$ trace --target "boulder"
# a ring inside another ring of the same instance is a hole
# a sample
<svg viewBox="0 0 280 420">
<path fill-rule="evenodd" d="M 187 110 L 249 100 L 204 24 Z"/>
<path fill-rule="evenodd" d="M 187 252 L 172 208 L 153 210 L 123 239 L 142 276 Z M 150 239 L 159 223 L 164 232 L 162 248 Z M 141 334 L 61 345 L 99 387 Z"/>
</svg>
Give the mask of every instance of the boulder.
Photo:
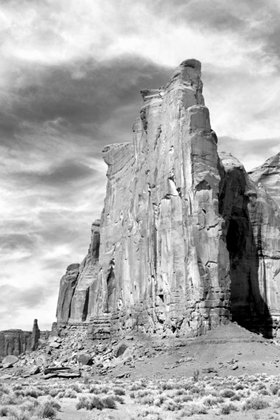
<svg viewBox="0 0 280 420">
<path fill-rule="evenodd" d="M 123 355 L 128 348 L 127 344 L 126 344 L 122 342 L 120 343 L 115 347 L 114 352 L 113 352 L 115 357 L 117 358 Z"/>
<path fill-rule="evenodd" d="M 85 365 L 92 365 L 92 358 L 90 354 L 84 353 L 82 353 L 77 356 L 77 360 L 80 364 Z"/>
<path fill-rule="evenodd" d="M 2 360 L 3 367 L 5 365 L 10 365 L 12 366 L 19 361 L 18 357 L 11 355 L 7 356 Z"/>
</svg>

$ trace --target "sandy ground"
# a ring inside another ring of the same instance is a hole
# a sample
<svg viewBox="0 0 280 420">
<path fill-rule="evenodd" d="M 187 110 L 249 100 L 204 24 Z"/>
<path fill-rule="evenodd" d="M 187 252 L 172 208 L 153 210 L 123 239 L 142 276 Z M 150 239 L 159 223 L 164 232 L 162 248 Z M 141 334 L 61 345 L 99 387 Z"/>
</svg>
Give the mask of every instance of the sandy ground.
<svg viewBox="0 0 280 420">
<path fill-rule="evenodd" d="M 218 417 L 222 419 L 261 419 L 280 420 L 280 347 L 277 343 L 247 331 L 234 323 L 216 329 L 201 337 L 192 340 L 176 339 L 162 342 L 135 335 L 132 341 L 134 346 L 141 343 L 153 356 L 133 360 L 133 364 L 122 363 L 105 376 L 89 375 L 74 380 L 53 378 L 46 381 L 37 376 L 25 379 L 19 378 L 11 378 L 1 382 L 12 390 L 16 384 L 22 384 L 22 390 L 28 387 L 63 390 L 70 389 L 76 383 L 81 389 L 74 398 L 54 396 L 61 406 L 56 419 L 67 420 L 91 420 L 95 419 L 114 420 L 137 420 L 146 419 L 153 420 L 174 419 L 178 420 L 186 418 L 211 420 Z M 113 395 L 116 387 L 123 390 L 122 403 L 116 401 L 116 408 L 99 410 L 95 408 L 89 411 L 84 408 L 77 410 L 76 405 L 80 397 L 91 398 L 94 394 L 88 391 L 92 385 L 104 390 L 98 397 Z M 218 404 L 208 405 L 205 414 L 196 414 L 189 411 L 192 404 L 203 406 L 209 395 L 213 398 L 218 398 L 225 389 L 233 390 L 235 400 L 226 397 Z M 252 398 L 268 403 L 270 407 L 259 409 L 255 408 L 244 410 L 243 405 Z M 229 413 L 223 413 L 222 408 L 232 403 L 237 411 L 229 410 Z M 162 404 L 158 402 L 160 395 L 166 399 Z M 7 372 L 1 371 L 0 376 Z M 186 397 L 186 401 L 180 399 Z M 242 385 L 239 390 L 238 384 Z"/>
</svg>

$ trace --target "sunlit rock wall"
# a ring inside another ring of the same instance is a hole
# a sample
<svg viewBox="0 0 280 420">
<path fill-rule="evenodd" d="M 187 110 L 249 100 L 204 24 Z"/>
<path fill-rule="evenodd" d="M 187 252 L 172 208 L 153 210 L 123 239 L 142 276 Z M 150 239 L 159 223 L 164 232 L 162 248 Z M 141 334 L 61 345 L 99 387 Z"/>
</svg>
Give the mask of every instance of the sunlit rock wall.
<svg viewBox="0 0 280 420">
<path fill-rule="evenodd" d="M 71 264 L 61 280 L 57 311 L 58 324 L 88 324 L 91 337 L 107 337 L 116 332 L 134 329 L 151 334 L 195 336 L 232 319 L 254 330 L 260 330 L 271 336 L 278 329 L 279 309 L 279 260 L 279 209 L 261 182 L 253 183 L 262 171 L 248 176 L 243 166 L 230 155 L 217 153 L 217 137 L 210 124 L 209 112 L 204 103 L 200 76 L 201 66 L 197 60 L 186 60 L 176 69 L 167 87 L 141 91 L 143 103 L 139 116 L 133 126 L 133 142 L 106 146 L 102 153 L 108 166 L 106 195 L 101 220 L 93 222 L 91 244 L 87 255 L 81 265 Z M 275 172 L 269 163 L 269 184 L 275 200 L 277 195 Z"/>
</svg>

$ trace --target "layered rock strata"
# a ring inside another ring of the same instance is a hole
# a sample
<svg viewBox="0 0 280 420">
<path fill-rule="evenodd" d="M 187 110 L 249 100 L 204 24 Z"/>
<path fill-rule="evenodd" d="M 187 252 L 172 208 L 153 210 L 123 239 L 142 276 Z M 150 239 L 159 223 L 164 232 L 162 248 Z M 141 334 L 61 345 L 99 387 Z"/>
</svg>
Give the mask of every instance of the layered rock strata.
<svg viewBox="0 0 280 420">
<path fill-rule="evenodd" d="M 256 185 L 239 162 L 230 155 L 222 154 L 220 159 L 217 152 L 217 136 L 211 128 L 209 113 L 202 96 L 201 65 L 197 60 L 186 60 L 176 69 L 166 88 L 142 90 L 143 105 L 133 127 L 133 142 L 109 145 L 103 149 L 103 157 L 108 166 L 106 195 L 101 220 L 95 221 L 92 228 L 92 238 L 88 254 L 82 263 L 69 266 L 61 281 L 57 311 L 58 324 L 89 325 L 89 333 L 92 338 L 108 337 L 117 332 L 134 329 L 150 334 L 195 336 L 233 319 L 250 328 L 271 335 L 273 327 L 277 327 L 280 306 L 279 297 L 279 207 L 261 185 Z"/>
</svg>

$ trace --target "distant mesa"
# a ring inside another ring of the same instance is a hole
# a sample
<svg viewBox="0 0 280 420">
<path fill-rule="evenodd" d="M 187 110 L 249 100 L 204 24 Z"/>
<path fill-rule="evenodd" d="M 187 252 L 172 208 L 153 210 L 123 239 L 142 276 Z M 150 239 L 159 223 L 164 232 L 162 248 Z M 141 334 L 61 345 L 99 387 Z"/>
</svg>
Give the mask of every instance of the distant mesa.
<svg viewBox="0 0 280 420">
<path fill-rule="evenodd" d="M 142 90 L 143 103 L 138 117 L 133 125 L 133 142 L 109 145 L 102 152 L 108 167 L 106 196 L 100 220 L 94 222 L 91 231 L 91 241 L 87 255 L 81 264 L 71 264 L 61 280 L 57 308 L 57 328 L 67 325 L 86 327 L 91 338 L 107 338 L 119 333 L 136 330 L 148 335 L 193 337 L 233 320 L 252 331 L 260 332 L 269 337 L 278 335 L 280 308 L 280 240 L 279 179 L 280 167 L 279 154 L 248 174 L 241 163 L 230 154 L 217 152 L 217 135 L 211 128 L 209 111 L 204 102 L 201 77 L 201 63 L 193 59 L 182 61 L 165 88 Z"/>
<path fill-rule="evenodd" d="M 0 331 L 0 358 L 7 356 L 17 356 L 23 353 L 30 352 L 36 350 L 38 346 L 41 333 L 39 328 L 37 319 L 35 319 L 33 325 L 32 331 L 23 331 L 20 329 L 12 329 L 8 330 Z M 41 334 L 44 336 L 49 333 L 45 331 Z"/>
</svg>

